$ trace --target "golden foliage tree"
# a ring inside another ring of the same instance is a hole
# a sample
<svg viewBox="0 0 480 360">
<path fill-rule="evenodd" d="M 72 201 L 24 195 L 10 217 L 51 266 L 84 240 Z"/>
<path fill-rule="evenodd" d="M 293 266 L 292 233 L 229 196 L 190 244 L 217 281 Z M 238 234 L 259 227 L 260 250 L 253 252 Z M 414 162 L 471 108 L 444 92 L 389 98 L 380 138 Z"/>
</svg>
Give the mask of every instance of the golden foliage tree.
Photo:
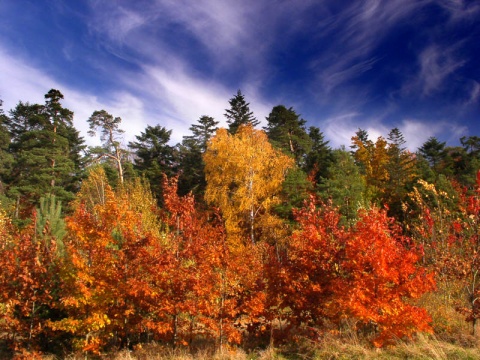
<svg viewBox="0 0 480 360">
<path fill-rule="evenodd" d="M 352 146 L 355 150 L 354 157 L 356 161 L 361 167 L 367 186 L 368 194 L 374 198 L 381 197 L 385 189 L 386 183 L 389 179 L 389 175 L 387 167 L 389 160 L 387 141 L 383 137 L 379 137 L 375 143 L 367 138 L 362 136 L 358 134 L 352 138 Z"/>
<path fill-rule="evenodd" d="M 153 296 L 148 275 L 154 271 L 149 268 L 155 265 L 156 271 L 160 271 L 156 261 L 161 249 L 158 230 L 159 222 L 154 213 L 155 200 L 144 184 L 139 181 L 127 185 L 116 194 L 108 184 L 102 168 L 92 170 L 89 178 L 85 181 L 75 203 L 73 215 L 67 218 L 68 233 L 65 244 L 68 261 L 65 262 L 62 274 L 63 286 L 60 308 L 69 315 L 65 318 L 50 324 L 53 329 L 70 333 L 78 339 L 74 344 L 86 351 L 97 352 L 106 345 L 126 346 L 144 331 L 145 316 L 140 316 L 150 308 L 145 300 L 151 300 Z"/>
<path fill-rule="evenodd" d="M 207 202 L 219 206 L 225 220 L 230 243 L 237 243 L 242 236 L 248 235 L 253 244 L 256 240 L 256 224 L 278 201 L 276 196 L 280 190 L 287 170 L 293 166 L 293 160 L 271 146 L 265 133 L 248 125 L 240 127 L 237 133 L 231 136 L 226 129 L 219 129 L 215 137 L 210 140 L 207 150 L 204 156 L 207 185 L 205 196 Z"/>
</svg>

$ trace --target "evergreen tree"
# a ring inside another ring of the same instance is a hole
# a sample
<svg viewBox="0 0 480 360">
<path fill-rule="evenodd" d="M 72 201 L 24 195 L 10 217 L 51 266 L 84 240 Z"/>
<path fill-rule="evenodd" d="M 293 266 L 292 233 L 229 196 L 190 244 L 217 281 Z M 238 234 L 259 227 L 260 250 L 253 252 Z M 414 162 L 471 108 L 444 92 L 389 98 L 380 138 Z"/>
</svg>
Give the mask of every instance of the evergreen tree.
<svg viewBox="0 0 480 360">
<path fill-rule="evenodd" d="M 460 140 L 461 143 L 469 155 L 473 155 L 478 156 L 480 155 L 480 137 L 476 136 L 468 136 L 470 137 L 463 136 Z"/>
<path fill-rule="evenodd" d="M 11 115 L 6 124 L 12 139 L 10 150 L 14 157 L 14 166 L 9 179 L 9 196 L 16 199 L 15 218 L 24 217 L 29 217 L 31 209 L 38 204 L 40 197 L 49 194 L 56 195 L 58 199 L 66 203 L 72 200 L 79 183 L 83 169 L 82 157 L 80 153 L 83 149 L 83 140 L 73 125 L 73 113 L 61 105 L 60 101 L 64 96 L 57 90 L 50 90 L 45 96 L 45 105 L 32 104 L 20 102 L 10 113 Z"/>
<path fill-rule="evenodd" d="M 434 171 L 437 172 L 440 170 L 440 165 L 445 156 L 445 142 L 439 142 L 437 138 L 431 136 L 418 150 L 419 154 L 425 158 L 428 162 Z"/>
<path fill-rule="evenodd" d="M 198 120 L 198 124 L 193 124 L 189 129 L 192 133 L 192 135 L 184 137 L 184 143 L 188 143 L 190 146 L 194 146 L 199 148 L 202 153 L 206 152 L 208 142 L 215 133 L 218 128 L 217 126 L 219 122 L 212 117 L 204 115 Z"/>
<path fill-rule="evenodd" d="M 98 160 L 104 158 L 108 158 L 114 163 L 117 170 L 120 183 L 123 184 L 124 180 L 124 163 L 126 160 L 127 154 L 126 150 L 121 148 L 121 137 L 124 132 L 119 126 L 122 120 L 120 117 L 114 117 L 104 110 L 94 111 L 90 118 L 87 120 L 90 129 L 88 134 L 91 136 L 95 136 L 98 129 L 100 129 L 100 138 L 104 146 L 90 149 L 92 155 L 96 156 Z"/>
<path fill-rule="evenodd" d="M 456 174 L 457 179 L 463 184 L 469 187 L 473 186 L 476 181 L 476 174 L 480 166 L 480 137 L 476 136 L 468 136 L 470 137 L 463 136 L 460 140 L 463 147 L 463 150 L 458 149 L 456 153 L 452 154 L 455 162 Z"/>
<path fill-rule="evenodd" d="M 19 142 L 19 138 L 28 131 L 42 130 L 47 125 L 45 117 L 43 115 L 43 106 L 39 104 L 31 104 L 27 102 L 25 103 L 20 101 L 14 109 L 10 110 L 10 116 L 5 119 L 5 124 L 9 132 L 11 139 L 14 144 Z"/>
<path fill-rule="evenodd" d="M 328 170 L 328 177 L 323 180 L 319 187 L 319 196 L 327 201 L 331 201 L 334 206 L 338 207 L 340 212 L 349 223 L 356 219 L 358 209 L 367 205 L 369 200 L 365 198 L 366 190 L 366 185 L 365 181 L 361 175 L 358 167 L 355 163 L 351 153 L 342 148 L 342 149 L 333 150 L 333 162 Z"/>
<path fill-rule="evenodd" d="M 274 209 L 277 214 L 282 218 L 293 222 L 294 220 L 293 209 L 297 209 L 302 207 L 304 202 L 308 197 L 313 188 L 312 184 L 307 175 L 302 169 L 295 165 L 293 168 L 289 169 L 282 184 L 281 191 L 279 195 L 280 201 L 278 205 Z"/>
<path fill-rule="evenodd" d="M 39 208 L 37 208 L 36 217 L 36 228 L 37 236 L 44 236 L 46 241 L 51 242 L 51 237 L 55 238 L 57 250 L 61 253 L 64 248 L 63 239 L 66 233 L 66 226 L 62 216 L 62 209 L 61 202 L 57 201 L 55 195 L 48 195 L 45 197 L 41 197 L 39 203 Z"/>
<path fill-rule="evenodd" d="M 243 95 L 239 89 L 235 96 L 229 100 L 230 108 L 226 110 L 225 117 L 227 118 L 227 122 L 229 126 L 228 130 L 230 134 L 235 134 L 237 131 L 240 125 L 245 125 L 250 124 L 254 127 L 258 125 L 259 121 L 254 117 L 253 112 L 250 111 L 249 103 L 247 103 Z"/>
<path fill-rule="evenodd" d="M 403 214 L 401 206 L 402 202 L 407 194 L 410 190 L 416 177 L 415 166 L 415 156 L 407 150 L 405 146 L 406 142 L 402 133 L 398 128 L 394 128 L 390 132 L 387 138 L 389 142 L 387 148 L 388 160 L 387 165 L 388 177 L 384 197 L 381 202 L 388 204 L 389 208 L 389 215 L 399 219 Z"/>
<path fill-rule="evenodd" d="M 328 173 L 328 167 L 332 164 L 333 158 L 332 150 L 328 145 L 329 141 L 325 141 L 323 134 L 318 127 L 311 126 L 309 129 L 309 134 L 312 144 L 311 150 L 306 156 L 304 169 L 316 184 L 320 183 L 321 179 L 326 177 Z"/>
<path fill-rule="evenodd" d="M 135 156 L 134 169 L 148 180 L 154 194 L 159 202 L 163 198 L 162 183 L 164 174 L 171 178 L 175 173 L 175 165 L 174 150 L 172 146 L 168 145 L 172 131 L 166 129 L 159 125 L 153 126 L 147 126 L 144 132 L 137 136 L 135 142 L 130 142 L 128 146 L 134 151 Z"/>
<path fill-rule="evenodd" d="M 218 122 L 211 117 L 205 115 L 200 117 L 197 124 L 193 124 L 189 129 L 192 134 L 184 137 L 182 143 L 178 146 L 179 174 L 178 190 L 180 195 L 185 195 L 191 191 L 196 197 L 198 202 L 201 202 L 206 186 L 204 167 L 203 155 L 206 151 L 209 140 L 214 136 L 217 129 Z"/>
<path fill-rule="evenodd" d="M 306 154 L 309 153 L 312 147 L 312 141 L 306 131 L 305 127 L 306 121 L 299 116 L 291 106 L 288 110 L 284 105 L 279 105 L 274 107 L 267 118 L 267 126 L 264 128 L 272 144 L 294 158 L 297 166 L 303 166 L 304 164 Z"/>
</svg>

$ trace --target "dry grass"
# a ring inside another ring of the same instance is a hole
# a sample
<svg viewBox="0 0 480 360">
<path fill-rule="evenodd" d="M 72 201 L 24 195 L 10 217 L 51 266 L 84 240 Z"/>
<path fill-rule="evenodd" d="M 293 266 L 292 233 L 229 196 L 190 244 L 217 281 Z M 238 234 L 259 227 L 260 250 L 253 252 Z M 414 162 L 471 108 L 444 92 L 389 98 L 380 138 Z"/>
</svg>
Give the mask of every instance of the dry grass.
<svg viewBox="0 0 480 360">
<path fill-rule="evenodd" d="M 339 336 L 328 335 L 316 343 L 306 340 L 301 341 L 293 347 L 269 348 L 248 353 L 240 349 L 232 349 L 221 352 L 209 350 L 201 350 L 192 355 L 187 349 L 174 350 L 155 344 L 146 345 L 133 351 L 126 350 L 99 357 L 106 360 L 214 360 L 284 360 L 357 359 L 392 360 L 399 359 L 429 359 L 442 360 L 459 359 L 480 360 L 480 339 L 477 339 L 477 343 L 469 348 L 439 340 L 431 336 L 419 336 L 415 342 L 399 342 L 397 346 L 385 349 L 376 349 L 366 343 L 362 343 L 355 335 Z M 66 360 L 82 360 L 87 359 L 83 354 L 67 356 Z M 44 360 L 58 360 L 54 357 L 44 357 Z"/>
</svg>

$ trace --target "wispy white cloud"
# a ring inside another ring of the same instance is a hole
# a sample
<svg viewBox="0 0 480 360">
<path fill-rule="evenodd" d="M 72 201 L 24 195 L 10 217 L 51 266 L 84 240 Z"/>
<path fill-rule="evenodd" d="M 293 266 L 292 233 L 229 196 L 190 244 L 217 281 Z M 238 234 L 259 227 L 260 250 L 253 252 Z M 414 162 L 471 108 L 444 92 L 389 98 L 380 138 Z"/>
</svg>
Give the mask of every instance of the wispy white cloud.
<svg viewBox="0 0 480 360">
<path fill-rule="evenodd" d="M 92 16 L 87 20 L 92 33 L 103 42 L 104 47 L 117 56 L 130 61 L 136 61 L 130 54 L 141 54 L 144 60 L 150 64 L 162 67 L 173 59 L 181 59 L 193 68 L 200 63 L 209 65 L 215 75 L 222 74 L 246 83 L 259 81 L 271 75 L 274 70 L 269 63 L 270 50 L 280 45 L 279 38 L 287 39 L 290 34 L 297 34 L 311 26 L 301 20 L 316 1 L 312 0 L 299 1 L 285 1 L 274 3 L 252 0 L 236 1 L 199 0 L 194 2 L 185 0 L 154 0 L 142 2 L 141 6 L 137 6 L 126 0 L 120 0 L 114 3 L 90 0 Z"/>
<path fill-rule="evenodd" d="M 79 91 L 66 84 L 61 83 L 54 78 L 17 57 L 13 58 L 0 48 L 0 66 L 4 72 L 3 81 L 0 85 L 0 98 L 4 101 L 3 108 L 7 111 L 15 106 L 18 101 L 28 101 L 32 103 L 44 103 L 43 95 L 51 88 L 58 88 L 65 95 L 64 106 L 75 112 L 74 123 L 90 145 L 98 145 L 100 141 L 87 135 L 88 125 L 86 121 L 95 110 L 104 109 L 111 114 L 122 118 L 121 126 L 125 131 L 125 145 L 149 125 L 160 125 L 172 130 L 172 143 L 180 142 L 183 136 L 189 134 L 188 128 L 203 115 L 213 116 L 222 126 L 226 126 L 224 115 L 225 109 L 229 107 L 228 100 L 235 94 L 237 89 L 231 89 L 210 80 L 193 75 L 182 61 L 171 56 L 169 64 L 164 66 L 143 65 L 138 73 L 128 72 L 116 74 L 120 89 L 106 93 L 103 98 L 83 90 Z M 265 102 L 254 86 L 243 83 L 244 87 L 240 87 L 256 116 L 262 122 L 272 107 L 272 104 Z M 3 88 L 2 84 L 8 84 L 8 88 Z M 109 70 L 104 67 L 103 71 Z"/>
<path fill-rule="evenodd" d="M 456 58 L 456 51 L 459 45 L 451 46 L 443 46 L 432 44 L 423 50 L 418 57 L 418 64 L 419 70 L 410 81 L 405 84 L 403 91 L 408 93 L 413 91 L 417 93 L 418 89 L 423 96 L 428 96 L 437 91 L 442 91 L 446 81 L 454 72 L 465 64 L 465 60 Z"/>
<path fill-rule="evenodd" d="M 336 88 L 346 83 L 365 71 L 372 69 L 378 58 L 372 57 L 373 49 L 380 43 L 393 27 L 423 6 L 428 1 L 408 0 L 393 0 L 389 1 L 370 0 L 363 2 L 352 2 L 329 22 L 324 22 L 320 29 L 320 37 L 332 37 L 336 39 L 332 47 L 311 64 L 317 73 L 321 91 L 327 95 Z"/>
<path fill-rule="evenodd" d="M 267 5 L 261 2 L 219 2 L 211 0 L 203 0 L 195 2 L 183 1 L 156 0 L 143 3 L 141 7 L 122 0 L 114 6 L 105 2 L 91 1 L 92 17 L 89 22 L 93 36 L 101 38 L 104 46 L 108 51 L 133 64 L 139 69 L 115 74 L 117 81 L 126 86 L 133 92 L 142 96 L 148 109 L 149 123 L 156 122 L 173 129 L 172 140 L 177 142 L 188 133 L 188 127 L 203 115 L 210 115 L 225 125 L 224 113 L 230 99 L 240 88 L 258 119 L 263 122 L 272 106 L 262 98 L 259 88 L 263 85 L 263 67 L 265 63 L 262 57 L 269 41 L 273 41 L 274 35 L 272 27 L 266 26 L 268 22 L 276 22 L 280 18 L 305 7 L 286 2 L 277 7 L 273 17 L 266 17 L 261 9 Z M 215 76 L 208 77 L 198 72 L 191 58 L 185 58 L 181 48 L 187 44 L 183 36 L 189 36 L 193 46 L 200 44 L 198 62 L 211 63 L 216 72 L 224 68 L 239 75 L 237 84 L 230 87 L 216 81 Z M 257 32 L 260 27 L 266 29 L 263 37 L 259 37 Z M 180 43 L 172 47 L 172 39 L 177 38 Z M 105 72 L 110 71 L 104 66 L 100 69 Z"/>
<path fill-rule="evenodd" d="M 370 139 L 375 140 L 380 136 L 384 136 L 386 129 L 384 125 L 375 121 L 366 121 L 362 114 L 354 112 L 348 113 L 341 113 L 333 116 L 323 121 L 321 129 L 324 133 L 326 138 L 330 140 L 330 144 L 333 148 L 337 148 L 343 145 L 348 148 L 351 144 L 351 139 L 360 128 L 367 131 Z"/>
<path fill-rule="evenodd" d="M 173 142 L 180 142 L 184 136 L 189 133 L 189 127 L 193 124 L 203 115 L 213 116 L 219 122 L 219 126 L 227 127 L 224 115 L 225 109 L 229 107 L 228 101 L 237 91 L 220 84 L 191 74 L 180 60 L 174 65 L 164 68 L 158 66 L 143 66 L 143 73 L 134 78 L 126 77 L 122 79 L 127 86 L 142 94 L 149 106 L 149 123 L 157 123 L 169 129 L 173 129 L 172 138 Z M 255 88 L 244 84 L 241 90 L 255 115 L 260 121 L 264 120 L 273 105 L 264 101 Z"/>
<path fill-rule="evenodd" d="M 322 130 L 333 148 L 337 148 L 343 145 L 348 148 L 351 144 L 351 139 L 359 129 L 366 130 L 370 140 L 374 141 L 380 136 L 387 138 L 389 133 L 393 127 L 397 127 L 402 133 L 406 142 L 406 146 L 410 151 L 415 152 L 428 138 L 433 136 L 447 140 L 449 144 L 457 142 L 460 137 L 468 133 L 468 129 L 466 126 L 443 120 L 435 122 L 424 119 L 417 119 L 409 118 L 401 120 L 396 126 L 388 123 L 384 120 L 380 118 L 374 119 L 368 118 L 359 113 L 353 112 L 335 115 L 322 122 Z M 445 134 L 449 137 L 445 139 Z"/>
<path fill-rule="evenodd" d="M 472 81 L 471 89 L 467 103 L 467 105 L 469 105 L 477 103 L 480 99 L 480 83 L 476 81 Z"/>
<path fill-rule="evenodd" d="M 454 23 L 460 21 L 478 21 L 478 16 L 480 13 L 480 3 L 475 1 L 463 0 L 438 0 L 437 3 L 442 7 L 448 11 L 450 15 L 450 20 Z"/>
<path fill-rule="evenodd" d="M 408 148 L 412 151 L 416 151 L 426 141 L 431 137 L 440 137 L 445 138 L 444 135 L 446 134 L 450 135 L 446 139 L 448 144 L 456 143 L 460 137 L 468 133 L 468 129 L 466 126 L 444 121 L 432 122 L 427 120 L 413 119 L 404 119 L 399 127 L 407 141 Z"/>
<path fill-rule="evenodd" d="M 87 135 L 88 125 L 86 121 L 94 111 L 104 109 L 108 112 L 123 119 L 122 127 L 126 130 L 126 143 L 147 126 L 145 120 L 147 118 L 142 101 L 131 94 L 121 91 L 111 94 L 110 99 L 101 99 L 97 96 L 84 91 L 79 91 L 54 79 L 52 76 L 16 57 L 9 56 L 6 50 L 0 46 L 0 68 L 2 68 L 2 81 L 0 85 L 0 96 L 4 102 L 3 107 L 6 112 L 14 108 L 19 101 L 43 104 L 45 100 L 44 96 L 50 89 L 55 88 L 60 90 L 65 98 L 63 105 L 74 112 L 74 125 L 81 133 L 89 145 L 98 145 L 100 141 Z"/>
</svg>

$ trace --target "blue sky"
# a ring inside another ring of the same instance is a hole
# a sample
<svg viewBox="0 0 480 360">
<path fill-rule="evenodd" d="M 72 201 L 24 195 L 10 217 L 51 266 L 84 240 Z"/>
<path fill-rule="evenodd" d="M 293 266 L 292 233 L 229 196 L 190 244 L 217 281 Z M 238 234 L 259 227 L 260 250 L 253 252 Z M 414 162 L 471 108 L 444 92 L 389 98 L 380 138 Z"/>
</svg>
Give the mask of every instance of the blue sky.
<svg viewBox="0 0 480 360">
<path fill-rule="evenodd" d="M 415 150 L 432 135 L 455 146 L 461 136 L 480 135 L 480 2 L 456 0 L 367 0 L 363 1 L 331 0 L 320 1 L 212 0 L 115 0 L 0 0 L 0 47 L 0 95 L 5 112 L 14 107 L 19 100 L 43 103 L 43 95 L 51 88 L 59 89 L 65 96 L 64 105 L 75 112 L 75 124 L 91 145 L 98 141 L 88 137 L 86 121 L 93 111 L 103 109 L 122 118 L 127 143 L 148 126 L 159 124 L 173 131 L 172 143 L 179 142 L 201 115 L 210 115 L 225 125 L 224 113 L 230 99 L 240 88 L 262 125 L 273 106 L 280 104 L 293 108 L 311 125 L 318 126 L 333 146 L 348 145 L 357 128 L 367 129 L 372 140 L 396 126 L 404 133 L 409 149 Z"/>
</svg>

